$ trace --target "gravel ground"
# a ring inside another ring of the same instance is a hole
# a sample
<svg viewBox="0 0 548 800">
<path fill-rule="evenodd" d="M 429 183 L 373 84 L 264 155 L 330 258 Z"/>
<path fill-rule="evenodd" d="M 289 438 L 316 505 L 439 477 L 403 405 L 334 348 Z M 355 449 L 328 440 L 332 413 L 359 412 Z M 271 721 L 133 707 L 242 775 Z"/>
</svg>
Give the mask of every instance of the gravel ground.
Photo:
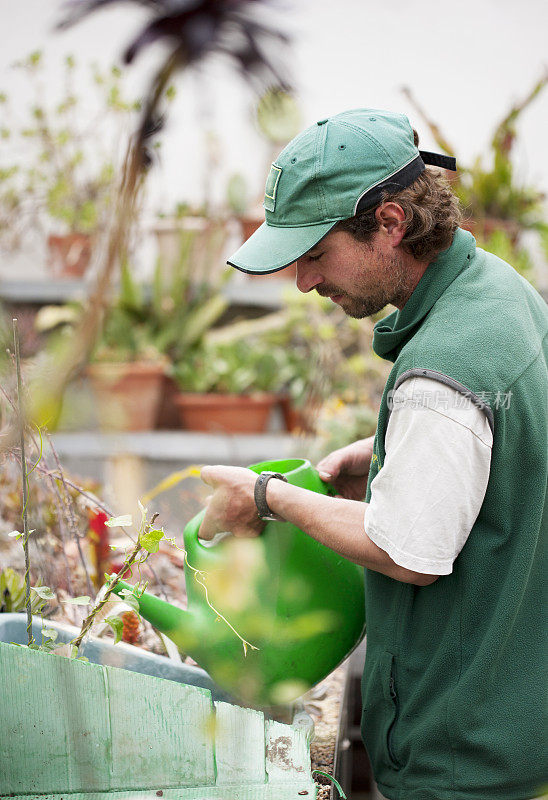
<svg viewBox="0 0 548 800">
<path fill-rule="evenodd" d="M 342 701 L 343 697 L 347 666 L 343 664 L 309 692 L 305 699 L 305 710 L 314 719 L 315 733 L 311 746 L 311 756 L 312 770 L 318 769 L 333 775 L 336 742 Z M 332 783 L 319 774 L 315 779 L 318 790 L 317 800 L 328 800 L 331 796 Z"/>
</svg>

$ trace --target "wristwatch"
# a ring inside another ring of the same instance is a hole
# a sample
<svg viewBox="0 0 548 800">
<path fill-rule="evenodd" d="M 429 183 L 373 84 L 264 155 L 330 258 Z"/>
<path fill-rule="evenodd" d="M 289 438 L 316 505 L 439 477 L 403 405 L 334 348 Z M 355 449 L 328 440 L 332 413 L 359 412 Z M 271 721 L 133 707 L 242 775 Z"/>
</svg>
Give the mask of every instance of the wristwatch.
<svg viewBox="0 0 548 800">
<path fill-rule="evenodd" d="M 254 497 L 258 512 L 259 518 L 266 521 L 279 521 L 281 518 L 274 514 L 269 507 L 266 500 L 266 489 L 268 482 L 271 478 L 275 478 L 287 482 L 287 478 L 283 475 L 279 473 L 270 471 L 264 471 L 259 474 L 255 483 L 254 492 Z"/>
</svg>

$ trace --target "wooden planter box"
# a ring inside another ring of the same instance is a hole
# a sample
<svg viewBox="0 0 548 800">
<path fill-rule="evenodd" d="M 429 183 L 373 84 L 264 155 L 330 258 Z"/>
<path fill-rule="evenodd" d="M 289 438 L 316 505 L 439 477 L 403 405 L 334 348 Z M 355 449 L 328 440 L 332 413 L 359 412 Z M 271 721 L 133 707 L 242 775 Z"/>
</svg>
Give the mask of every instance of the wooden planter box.
<svg viewBox="0 0 548 800">
<path fill-rule="evenodd" d="M 0 795 L 30 800 L 47 794 L 49 800 L 60 800 L 76 793 L 79 800 L 96 800 L 162 797 L 169 800 L 300 800 L 317 796 L 310 770 L 310 755 L 306 730 L 265 719 L 261 712 L 213 701 L 209 690 L 97 664 L 74 661 L 0 641 L 0 690 L 4 699 L 0 713 L 4 741 L 0 750 Z"/>
</svg>

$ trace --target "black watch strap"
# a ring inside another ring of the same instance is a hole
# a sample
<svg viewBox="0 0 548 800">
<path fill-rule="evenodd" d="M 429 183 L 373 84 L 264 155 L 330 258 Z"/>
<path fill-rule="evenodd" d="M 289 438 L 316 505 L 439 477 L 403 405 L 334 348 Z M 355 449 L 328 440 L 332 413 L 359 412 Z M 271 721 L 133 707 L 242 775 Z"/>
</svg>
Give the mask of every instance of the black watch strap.
<svg viewBox="0 0 548 800">
<path fill-rule="evenodd" d="M 269 471 L 264 471 L 259 474 L 255 483 L 254 492 L 254 497 L 259 517 L 266 521 L 277 521 L 281 518 L 273 514 L 266 501 L 266 488 L 269 480 L 275 478 L 287 482 L 287 478 L 280 473 Z"/>
</svg>

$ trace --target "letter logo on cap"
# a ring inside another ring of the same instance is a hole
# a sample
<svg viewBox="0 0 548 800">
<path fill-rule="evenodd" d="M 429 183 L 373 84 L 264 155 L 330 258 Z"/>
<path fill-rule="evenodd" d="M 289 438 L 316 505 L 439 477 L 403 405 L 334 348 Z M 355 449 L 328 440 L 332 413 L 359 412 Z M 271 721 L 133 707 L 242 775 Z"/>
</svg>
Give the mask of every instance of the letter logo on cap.
<svg viewBox="0 0 548 800">
<path fill-rule="evenodd" d="M 266 182 L 264 202 L 263 205 L 266 210 L 273 212 L 275 211 L 276 199 L 276 195 L 281 174 L 282 174 L 282 168 L 273 163 Z"/>
</svg>

